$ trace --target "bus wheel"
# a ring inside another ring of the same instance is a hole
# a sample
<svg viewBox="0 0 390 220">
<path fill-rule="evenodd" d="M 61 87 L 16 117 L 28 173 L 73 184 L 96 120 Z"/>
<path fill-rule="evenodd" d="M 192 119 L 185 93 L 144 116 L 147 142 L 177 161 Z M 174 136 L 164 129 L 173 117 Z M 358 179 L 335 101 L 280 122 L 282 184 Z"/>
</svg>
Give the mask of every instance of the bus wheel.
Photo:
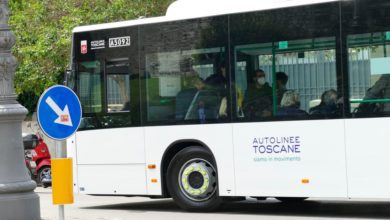
<svg viewBox="0 0 390 220">
<path fill-rule="evenodd" d="M 306 197 L 276 197 L 276 199 L 282 202 L 289 203 L 298 203 L 302 202 L 308 198 Z"/>
<path fill-rule="evenodd" d="M 217 189 L 218 185 L 217 178 L 217 172 L 214 160 L 211 154 L 205 149 L 195 146 L 197 147 L 189 147 L 182 150 L 174 156 L 168 167 L 167 186 L 170 193 L 175 202 L 183 209 L 189 211 L 210 211 L 216 208 L 220 205 L 222 200 L 218 195 Z"/>
</svg>

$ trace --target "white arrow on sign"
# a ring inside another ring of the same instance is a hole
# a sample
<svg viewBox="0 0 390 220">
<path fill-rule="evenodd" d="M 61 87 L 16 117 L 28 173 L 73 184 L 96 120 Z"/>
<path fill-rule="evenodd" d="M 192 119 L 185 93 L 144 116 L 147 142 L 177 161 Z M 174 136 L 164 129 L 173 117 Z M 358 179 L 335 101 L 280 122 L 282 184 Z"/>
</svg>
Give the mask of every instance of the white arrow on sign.
<svg viewBox="0 0 390 220">
<path fill-rule="evenodd" d="M 55 103 L 53 99 L 49 96 L 45 101 L 49 106 L 58 116 L 58 118 L 54 121 L 55 123 L 63 125 L 72 127 L 73 126 L 69 111 L 67 104 L 62 111 L 59 106 Z"/>
</svg>

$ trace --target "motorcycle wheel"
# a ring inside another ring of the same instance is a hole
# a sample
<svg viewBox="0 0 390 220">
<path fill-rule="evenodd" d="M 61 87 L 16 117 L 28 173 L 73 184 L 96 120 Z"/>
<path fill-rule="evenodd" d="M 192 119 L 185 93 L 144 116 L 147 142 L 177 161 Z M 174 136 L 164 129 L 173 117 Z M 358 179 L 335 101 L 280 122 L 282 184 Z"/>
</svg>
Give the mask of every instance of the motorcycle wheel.
<svg viewBox="0 0 390 220">
<path fill-rule="evenodd" d="M 47 175 L 51 176 L 51 167 L 49 166 L 45 166 L 41 168 L 38 172 L 37 180 L 37 184 L 42 184 L 42 182 L 43 178 Z"/>
</svg>

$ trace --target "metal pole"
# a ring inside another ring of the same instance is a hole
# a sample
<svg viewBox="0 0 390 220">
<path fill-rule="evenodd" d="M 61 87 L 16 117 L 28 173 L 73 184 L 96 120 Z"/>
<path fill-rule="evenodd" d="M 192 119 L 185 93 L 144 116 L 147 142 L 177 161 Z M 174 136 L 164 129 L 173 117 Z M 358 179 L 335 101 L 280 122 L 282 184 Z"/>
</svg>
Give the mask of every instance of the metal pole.
<svg viewBox="0 0 390 220">
<path fill-rule="evenodd" d="M 0 172 L 0 211 L 1 219 L 31 219 L 36 220 L 40 219 L 40 213 L 39 196 L 34 191 L 36 184 L 29 176 L 27 170 L 24 160 L 24 151 L 22 141 L 22 123 L 28 111 L 16 101 L 16 97 L 13 80 L 17 64 L 16 58 L 11 54 L 11 50 L 15 43 L 15 36 L 8 25 L 9 14 L 8 4 L 8 0 L 0 0 L 0 94 Z"/>
<path fill-rule="evenodd" d="M 59 205 L 59 220 L 65 220 L 65 214 L 64 205 Z"/>
<path fill-rule="evenodd" d="M 56 145 L 56 158 L 66 158 L 66 153 L 64 147 L 65 146 L 64 141 L 55 141 Z M 65 220 L 65 214 L 64 205 L 60 205 L 58 206 L 59 210 L 59 220 Z"/>
</svg>

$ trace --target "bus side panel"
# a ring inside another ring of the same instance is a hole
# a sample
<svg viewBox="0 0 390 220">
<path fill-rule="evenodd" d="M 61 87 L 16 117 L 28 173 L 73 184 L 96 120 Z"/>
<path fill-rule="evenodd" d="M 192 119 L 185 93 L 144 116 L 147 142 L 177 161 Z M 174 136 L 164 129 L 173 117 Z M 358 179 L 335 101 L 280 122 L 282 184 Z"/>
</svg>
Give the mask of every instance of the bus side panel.
<svg viewBox="0 0 390 220">
<path fill-rule="evenodd" d="M 233 157 L 232 124 L 214 124 L 204 125 L 169 126 L 163 126 L 149 127 L 145 128 L 146 164 L 156 164 L 158 169 L 147 170 L 147 186 L 149 195 L 161 195 L 161 177 L 160 168 L 162 157 L 166 149 L 174 142 L 180 140 L 198 140 L 206 144 L 212 152 L 216 160 L 218 172 L 219 184 L 219 194 L 222 196 L 230 196 L 234 195 L 234 176 Z M 150 179 L 158 179 L 158 183 L 152 183 Z"/>
<path fill-rule="evenodd" d="M 345 154 L 344 133 L 344 120 L 315 120 L 311 121 L 302 121 L 268 122 L 257 123 L 235 124 L 233 129 L 234 133 L 234 142 L 237 195 L 242 196 L 299 197 L 347 197 L 347 191 Z"/>
<path fill-rule="evenodd" d="M 348 171 L 349 197 L 354 198 L 390 198 L 390 161 L 389 157 L 390 153 L 389 133 L 390 129 L 390 118 L 376 118 L 372 119 L 352 119 L 346 120 L 346 136 Z"/>
<path fill-rule="evenodd" d="M 79 164 L 114 164 L 145 163 L 144 148 L 143 128 L 128 128 L 106 129 L 86 131 L 77 132 L 76 138 L 77 142 L 77 155 Z"/>
<path fill-rule="evenodd" d="M 102 165 L 78 165 L 79 181 L 79 191 L 84 194 L 119 195 L 146 195 L 145 180 L 145 168 L 144 164 L 119 164 L 111 165 L 106 164 Z"/>
<path fill-rule="evenodd" d="M 76 132 L 78 187 L 80 192 L 90 194 L 127 194 L 146 195 L 144 141 L 144 135 L 143 128 L 119 128 L 115 129 L 107 129 Z"/>
</svg>

